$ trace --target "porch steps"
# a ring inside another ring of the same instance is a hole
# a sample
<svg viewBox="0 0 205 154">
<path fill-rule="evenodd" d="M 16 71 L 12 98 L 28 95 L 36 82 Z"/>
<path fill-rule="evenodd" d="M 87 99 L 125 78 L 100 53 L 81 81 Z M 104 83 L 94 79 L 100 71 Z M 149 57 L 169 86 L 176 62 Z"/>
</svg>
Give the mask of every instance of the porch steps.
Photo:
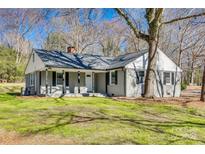
<svg viewBox="0 0 205 154">
<path fill-rule="evenodd" d="M 60 93 L 56 93 L 49 96 L 52 97 L 106 97 L 107 95 L 106 94 L 96 93 L 70 93 L 63 95 Z"/>
</svg>

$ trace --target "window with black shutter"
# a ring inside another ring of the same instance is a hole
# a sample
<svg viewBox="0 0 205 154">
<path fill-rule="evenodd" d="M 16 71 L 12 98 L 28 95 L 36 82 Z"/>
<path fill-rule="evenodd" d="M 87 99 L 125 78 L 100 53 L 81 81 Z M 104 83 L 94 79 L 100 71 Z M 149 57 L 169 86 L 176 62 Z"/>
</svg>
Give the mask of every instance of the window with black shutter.
<svg viewBox="0 0 205 154">
<path fill-rule="evenodd" d="M 69 72 L 66 72 L 65 74 L 65 78 L 66 86 L 69 86 Z"/>
<path fill-rule="evenodd" d="M 56 86 L 56 72 L 51 73 L 53 74 L 52 77 L 52 85 L 55 86 Z"/>
<path fill-rule="evenodd" d="M 110 84 L 117 84 L 118 76 L 118 75 L 117 71 L 111 71 L 110 74 Z"/>
<path fill-rule="evenodd" d="M 170 72 L 164 72 L 164 85 L 170 85 L 171 83 L 171 79 Z"/>
<path fill-rule="evenodd" d="M 56 75 L 57 81 L 56 79 L 57 83 L 55 84 L 59 85 L 63 85 L 63 73 L 56 73 Z"/>
</svg>

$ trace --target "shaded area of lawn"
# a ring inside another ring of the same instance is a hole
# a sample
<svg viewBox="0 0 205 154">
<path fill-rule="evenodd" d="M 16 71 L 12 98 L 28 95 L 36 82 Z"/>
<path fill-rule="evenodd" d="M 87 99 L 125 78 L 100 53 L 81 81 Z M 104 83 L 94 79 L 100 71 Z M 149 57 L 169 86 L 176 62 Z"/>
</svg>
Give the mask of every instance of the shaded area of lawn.
<svg viewBox="0 0 205 154">
<path fill-rule="evenodd" d="M 106 98 L 87 97 L 79 98 L 51 98 L 19 97 L 9 94 L 0 94 L 0 127 L 8 131 L 14 131 L 24 136 L 28 136 L 50 134 L 62 137 L 73 141 L 73 143 L 82 144 L 205 144 L 205 113 L 203 109 L 187 108 L 175 105 L 155 103 L 141 103 L 121 102 Z"/>
<path fill-rule="evenodd" d="M 9 93 L 7 94 L 14 95 L 20 95 L 21 89 L 24 85 L 24 83 L 0 83 L 0 94 Z"/>
</svg>

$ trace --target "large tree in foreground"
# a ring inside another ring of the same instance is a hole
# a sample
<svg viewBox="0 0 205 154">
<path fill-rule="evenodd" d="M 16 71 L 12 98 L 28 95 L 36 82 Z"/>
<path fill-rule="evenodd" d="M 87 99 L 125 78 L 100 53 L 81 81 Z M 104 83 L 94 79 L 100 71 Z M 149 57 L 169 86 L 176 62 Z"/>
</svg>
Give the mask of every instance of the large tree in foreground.
<svg viewBox="0 0 205 154">
<path fill-rule="evenodd" d="M 118 8 L 116 10 L 119 15 L 125 20 L 127 24 L 133 31 L 137 39 L 138 38 L 144 40 L 148 43 L 148 63 L 145 80 L 145 87 L 144 96 L 147 97 L 154 97 L 154 84 L 156 80 L 156 75 L 155 77 L 156 69 L 156 64 L 157 58 L 156 53 L 158 45 L 159 33 L 161 27 L 165 24 L 169 24 L 180 21 L 180 20 L 184 20 L 192 18 L 196 18 L 205 15 L 205 12 L 196 14 L 188 15 L 181 17 L 177 17 L 168 21 L 162 21 L 163 19 L 164 8 L 149 8 L 145 10 L 145 15 L 144 17 L 146 21 L 147 32 L 144 32 L 137 27 L 136 22 L 130 14 L 125 11 L 127 10 Z"/>
</svg>

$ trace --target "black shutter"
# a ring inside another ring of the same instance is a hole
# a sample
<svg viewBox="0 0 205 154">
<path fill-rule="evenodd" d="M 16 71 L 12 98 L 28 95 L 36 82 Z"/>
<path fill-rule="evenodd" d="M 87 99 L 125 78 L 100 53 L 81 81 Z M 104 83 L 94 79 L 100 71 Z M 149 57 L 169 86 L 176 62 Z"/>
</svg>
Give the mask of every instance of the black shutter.
<svg viewBox="0 0 205 154">
<path fill-rule="evenodd" d="M 115 71 L 115 83 L 117 86 L 118 82 L 118 71 Z"/>
<path fill-rule="evenodd" d="M 163 84 L 166 85 L 165 72 L 163 72 Z"/>
<path fill-rule="evenodd" d="M 136 71 L 135 74 L 136 72 L 136 84 L 139 84 L 140 82 L 140 78 L 138 73 L 140 73 Z"/>
<path fill-rule="evenodd" d="M 106 72 L 106 86 L 105 84 L 106 88 L 106 94 L 107 92 L 107 85 L 109 85 L 109 72 Z"/>
<path fill-rule="evenodd" d="M 66 79 L 65 83 L 66 81 L 66 86 L 69 86 L 69 72 L 66 72 L 65 75 L 65 81 Z"/>
<path fill-rule="evenodd" d="M 172 71 L 171 82 L 172 80 L 172 85 L 176 84 L 175 83 L 174 71 L 173 73 Z"/>
<path fill-rule="evenodd" d="M 41 86 L 41 70 L 39 73 L 39 86 Z"/>
<path fill-rule="evenodd" d="M 55 86 L 56 86 L 56 72 L 53 72 L 52 75 L 52 85 Z"/>
</svg>

